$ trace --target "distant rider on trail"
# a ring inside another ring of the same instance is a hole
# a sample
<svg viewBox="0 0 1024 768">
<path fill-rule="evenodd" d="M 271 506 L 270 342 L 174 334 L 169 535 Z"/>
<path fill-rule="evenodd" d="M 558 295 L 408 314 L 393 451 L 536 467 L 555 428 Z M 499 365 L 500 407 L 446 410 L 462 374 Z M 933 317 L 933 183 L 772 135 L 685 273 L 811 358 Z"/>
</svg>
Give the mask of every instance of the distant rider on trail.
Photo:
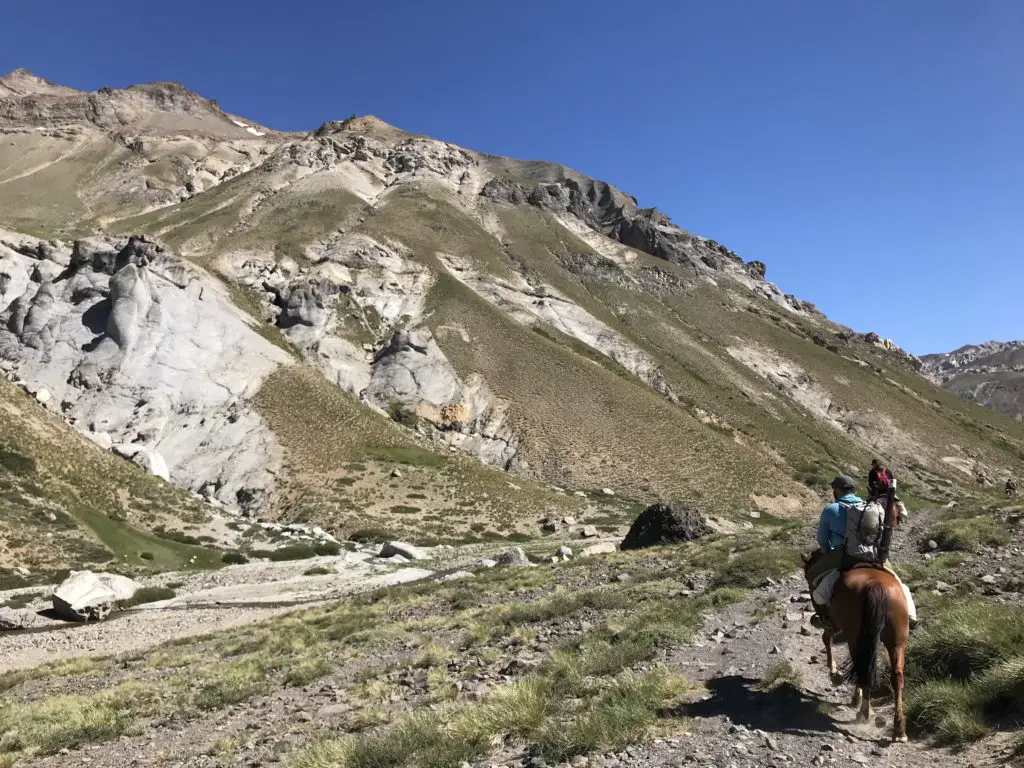
<svg viewBox="0 0 1024 768">
<path fill-rule="evenodd" d="M 876 458 L 872 460 L 871 469 L 868 474 L 868 480 L 869 498 L 872 500 L 880 498 L 886 494 L 894 478 L 892 471 L 885 466 L 886 465 Z"/>
<path fill-rule="evenodd" d="M 840 474 L 831 483 L 834 501 L 822 510 L 816 539 L 823 554 L 806 573 L 812 593 L 812 600 L 816 613 L 811 623 L 818 628 L 833 628 L 829 608 L 833 592 L 844 570 L 859 566 L 876 564 L 884 520 L 884 509 L 876 502 L 865 502 L 857 496 L 854 479 Z M 909 589 L 901 582 L 907 601 L 911 627 L 916 624 L 916 611 Z M 883 567 L 895 576 L 889 564 L 885 563 Z"/>
<path fill-rule="evenodd" d="M 893 472 L 880 460 L 876 458 L 871 461 L 871 469 L 868 474 L 869 501 L 876 501 L 884 499 L 895 479 Z M 899 522 L 903 522 L 909 514 L 905 504 L 897 496 L 895 499 Z"/>
</svg>

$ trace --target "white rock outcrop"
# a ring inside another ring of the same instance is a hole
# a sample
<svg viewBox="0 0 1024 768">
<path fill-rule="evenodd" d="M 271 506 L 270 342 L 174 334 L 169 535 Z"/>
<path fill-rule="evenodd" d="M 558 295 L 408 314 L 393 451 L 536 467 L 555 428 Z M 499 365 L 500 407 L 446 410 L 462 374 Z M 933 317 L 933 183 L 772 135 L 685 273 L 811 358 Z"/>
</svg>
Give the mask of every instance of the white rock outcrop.
<svg viewBox="0 0 1024 768">
<path fill-rule="evenodd" d="M 55 589 L 52 598 L 53 609 L 59 617 L 71 621 L 103 620 L 117 603 L 132 598 L 139 587 L 129 578 L 115 574 L 86 571 L 72 571 L 68 578 Z"/>
<path fill-rule="evenodd" d="M 277 441 L 247 402 L 274 368 L 293 361 L 287 353 L 267 341 L 251 327 L 251 319 L 229 301 L 216 281 L 156 244 L 140 238 L 119 241 L 97 238 L 78 241 L 72 250 L 0 230 L 0 254 L 3 276 L 0 281 L 0 357 L 10 364 L 11 374 L 26 381 L 46 407 L 59 408 L 63 416 L 100 446 L 110 446 L 151 473 L 197 492 L 205 491 L 226 505 L 260 509 L 273 499 L 274 475 L 281 462 Z M 35 281 L 44 262 L 60 266 L 60 273 L 52 280 Z"/>
</svg>

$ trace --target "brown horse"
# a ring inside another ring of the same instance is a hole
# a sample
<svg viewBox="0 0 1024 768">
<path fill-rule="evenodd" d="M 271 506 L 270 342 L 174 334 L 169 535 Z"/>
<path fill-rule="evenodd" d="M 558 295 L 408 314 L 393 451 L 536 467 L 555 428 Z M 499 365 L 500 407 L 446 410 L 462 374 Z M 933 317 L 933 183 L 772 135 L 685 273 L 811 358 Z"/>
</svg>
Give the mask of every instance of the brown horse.
<svg viewBox="0 0 1024 768">
<path fill-rule="evenodd" d="M 886 570 L 874 567 L 859 567 L 843 572 L 833 594 L 830 610 L 832 621 L 847 639 L 851 658 L 850 669 L 844 677 L 856 684 L 852 706 L 859 709 L 857 722 L 870 722 L 872 716 L 871 693 L 876 671 L 879 641 L 888 649 L 891 669 L 891 680 L 895 701 L 893 741 L 907 742 L 906 725 L 903 702 L 905 650 L 909 635 L 909 618 L 906 600 L 898 580 Z M 823 636 L 829 669 L 834 681 L 840 679 L 832 647 L 833 631 L 825 630 Z M 821 555 L 820 551 L 809 555 L 801 555 L 806 569 Z"/>
</svg>

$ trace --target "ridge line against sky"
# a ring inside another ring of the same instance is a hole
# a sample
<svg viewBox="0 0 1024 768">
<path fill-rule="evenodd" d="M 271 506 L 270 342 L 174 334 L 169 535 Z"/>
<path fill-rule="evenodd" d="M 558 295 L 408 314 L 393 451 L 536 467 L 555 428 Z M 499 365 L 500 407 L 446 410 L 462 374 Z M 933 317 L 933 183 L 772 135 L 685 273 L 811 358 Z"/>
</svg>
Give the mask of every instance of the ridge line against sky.
<svg viewBox="0 0 1024 768">
<path fill-rule="evenodd" d="M 111 0 L 89 6 L 67 3 L 55 25 L 51 6 L 22 7 L 9 20 L 0 73 L 22 66 L 59 84 L 86 90 L 158 80 L 176 80 L 233 113 L 280 130 L 312 130 L 327 120 L 368 113 L 404 129 L 491 154 L 557 162 L 604 181 L 669 214 L 678 225 L 768 265 L 768 279 L 858 331 L 876 331 L 917 354 L 951 350 L 967 344 L 1024 337 L 1018 295 L 1024 283 L 1022 213 L 1024 198 L 1024 97 L 1024 3 L 998 0 L 968 4 L 945 0 L 812 5 L 796 0 L 769 3 L 638 2 L 627 7 L 608 1 L 548 3 L 532 0 L 490 7 L 462 0 L 412 6 L 388 0 L 368 5 L 311 0 L 295 10 L 266 2 L 182 0 L 172 8 Z M 91 46 L 83 56 L 81 40 L 135 40 L 147 30 L 145 55 L 127 56 L 130 45 Z M 40 29 L 46 29 L 50 43 L 38 46 Z"/>
</svg>

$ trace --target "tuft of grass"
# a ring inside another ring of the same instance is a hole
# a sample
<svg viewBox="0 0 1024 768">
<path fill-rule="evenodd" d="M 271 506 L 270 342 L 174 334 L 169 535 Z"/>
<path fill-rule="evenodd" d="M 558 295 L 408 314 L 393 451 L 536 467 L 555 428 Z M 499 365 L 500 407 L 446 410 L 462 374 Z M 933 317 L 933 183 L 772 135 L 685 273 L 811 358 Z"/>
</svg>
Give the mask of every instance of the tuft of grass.
<svg viewBox="0 0 1024 768">
<path fill-rule="evenodd" d="M 1001 661 L 1010 658 L 1024 649 L 1024 612 L 1021 608 L 978 600 L 959 602 L 947 600 L 933 606 L 927 627 L 911 636 L 911 645 L 908 651 L 908 675 L 911 680 L 948 679 L 959 681 L 969 681 Z"/>
<path fill-rule="evenodd" d="M 645 675 L 627 673 L 614 681 L 600 696 L 590 710 L 571 716 L 565 721 L 555 718 L 547 720 L 536 741 L 542 755 L 552 761 L 565 761 L 577 755 L 621 750 L 630 745 L 645 742 L 654 732 L 660 719 L 659 712 L 675 701 L 688 686 L 685 680 L 664 670 L 659 670 Z"/>
<path fill-rule="evenodd" d="M 0 754 L 38 753 L 51 754 L 64 749 L 72 749 L 88 743 L 111 740 L 123 734 L 141 717 L 157 709 L 158 699 L 155 687 L 134 680 L 93 696 L 60 696 L 29 703 L 7 703 L 0 706 Z"/>
<path fill-rule="evenodd" d="M 200 710 L 207 711 L 220 709 L 235 703 L 239 703 L 268 690 L 268 670 L 263 660 L 258 657 L 246 657 L 236 661 L 218 664 L 215 668 L 200 671 L 201 685 L 190 703 Z"/>
<path fill-rule="evenodd" d="M 333 672 L 333 666 L 326 658 L 308 656 L 297 658 L 286 667 L 283 678 L 285 685 L 299 687 L 307 685 Z"/>
<path fill-rule="evenodd" d="M 769 668 L 761 679 L 759 686 L 762 691 L 772 691 L 786 683 L 795 687 L 800 685 L 801 681 L 801 677 L 798 671 L 794 668 L 790 662 L 781 662 Z"/>
<path fill-rule="evenodd" d="M 536 674 L 497 690 L 478 705 L 446 706 L 437 710 L 412 712 L 389 726 L 369 733 L 314 744 L 301 753 L 294 764 L 296 768 L 406 768 L 440 768 L 481 759 L 498 743 L 510 740 L 533 742 L 547 759 L 560 760 L 590 751 L 619 749 L 642 740 L 654 732 L 664 707 L 672 702 L 686 686 L 684 680 L 661 669 L 643 675 L 625 674 L 585 702 L 570 703 L 551 679 Z"/>
<path fill-rule="evenodd" d="M 778 579 L 800 567 L 799 553 L 796 549 L 788 547 L 754 547 L 735 554 L 721 567 L 711 583 L 711 587 L 754 588 L 762 586 L 768 579 Z"/>
<path fill-rule="evenodd" d="M 924 540 L 935 540 L 940 550 L 976 552 L 984 546 L 995 547 L 1002 546 L 1010 542 L 1010 533 L 991 516 L 980 514 L 967 517 L 951 516 L 940 521 Z"/>
<path fill-rule="evenodd" d="M 947 599 L 934 604 L 927 628 L 913 635 L 907 654 L 908 693 L 908 717 L 915 725 L 943 742 L 960 743 L 980 739 L 992 729 L 1018 718 L 1024 705 L 1024 608 L 978 601 L 954 602 Z"/>
<path fill-rule="evenodd" d="M 331 575 L 334 571 L 324 566 L 313 566 L 302 573 L 305 576 Z"/>
<path fill-rule="evenodd" d="M 221 558 L 221 562 L 227 565 L 239 565 L 248 563 L 249 561 L 247 556 L 239 552 L 225 552 Z"/>
</svg>

